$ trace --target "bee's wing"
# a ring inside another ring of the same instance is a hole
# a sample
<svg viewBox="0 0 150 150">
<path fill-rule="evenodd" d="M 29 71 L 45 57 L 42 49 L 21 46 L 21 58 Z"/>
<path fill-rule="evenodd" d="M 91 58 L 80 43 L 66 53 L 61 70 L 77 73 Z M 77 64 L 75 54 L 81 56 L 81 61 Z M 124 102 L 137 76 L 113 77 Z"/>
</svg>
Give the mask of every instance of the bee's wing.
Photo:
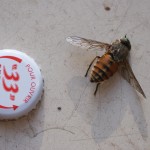
<svg viewBox="0 0 150 150">
<path fill-rule="evenodd" d="M 92 40 L 79 37 L 75 36 L 70 36 L 72 37 L 68 37 L 67 36 L 66 41 L 75 46 L 82 47 L 80 48 L 87 49 L 98 49 L 103 50 L 104 48 L 107 52 L 108 51 L 111 45 L 106 43 L 104 43 Z"/>
<path fill-rule="evenodd" d="M 135 90 L 136 90 L 143 95 L 144 98 L 146 98 L 146 97 L 143 90 L 142 89 L 133 72 L 130 65 L 126 59 L 125 61 L 123 61 L 120 65 L 120 72 L 123 77 L 131 86 L 135 88 Z"/>
</svg>

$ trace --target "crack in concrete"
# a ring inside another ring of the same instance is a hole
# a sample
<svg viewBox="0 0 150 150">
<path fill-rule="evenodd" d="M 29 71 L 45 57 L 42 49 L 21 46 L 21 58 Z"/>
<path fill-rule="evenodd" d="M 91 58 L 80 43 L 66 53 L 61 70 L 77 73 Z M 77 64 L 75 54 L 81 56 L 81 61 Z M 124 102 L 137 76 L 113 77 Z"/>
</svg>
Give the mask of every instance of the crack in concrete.
<svg viewBox="0 0 150 150">
<path fill-rule="evenodd" d="M 65 127 L 74 114 L 78 108 L 81 101 L 83 94 L 84 96 L 85 91 L 88 86 L 88 84 L 87 84 L 83 91 L 80 95 L 80 96 L 78 100 L 78 102 L 75 106 L 75 107 L 72 112 L 65 125 L 63 126 Z"/>
<path fill-rule="evenodd" d="M 33 137 L 36 137 L 40 134 L 47 131 L 54 130 L 60 130 L 65 131 L 72 134 L 76 134 L 75 133 L 62 127 L 63 128 L 59 127 L 52 127 L 50 128 L 44 129 L 36 133 L 35 133 Z"/>
</svg>

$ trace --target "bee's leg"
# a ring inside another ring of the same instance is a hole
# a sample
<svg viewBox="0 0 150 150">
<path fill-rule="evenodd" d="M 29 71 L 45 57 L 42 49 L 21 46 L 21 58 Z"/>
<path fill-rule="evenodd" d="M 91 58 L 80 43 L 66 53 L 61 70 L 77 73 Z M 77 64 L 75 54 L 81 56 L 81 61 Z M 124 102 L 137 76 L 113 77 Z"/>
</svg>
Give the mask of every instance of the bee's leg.
<svg viewBox="0 0 150 150">
<path fill-rule="evenodd" d="M 86 72 L 85 77 L 87 77 L 88 72 L 94 61 L 98 58 L 101 58 L 98 56 L 96 56 L 91 63 L 88 68 Z"/>
<path fill-rule="evenodd" d="M 100 83 L 101 82 L 97 83 L 96 88 L 94 94 L 96 96 L 97 91 L 100 84 Z"/>
</svg>

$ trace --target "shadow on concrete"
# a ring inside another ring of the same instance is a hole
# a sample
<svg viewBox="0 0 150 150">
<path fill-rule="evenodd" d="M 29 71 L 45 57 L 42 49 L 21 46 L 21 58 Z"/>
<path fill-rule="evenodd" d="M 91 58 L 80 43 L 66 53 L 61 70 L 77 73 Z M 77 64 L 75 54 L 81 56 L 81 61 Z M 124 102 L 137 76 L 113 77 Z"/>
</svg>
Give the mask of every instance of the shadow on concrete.
<svg viewBox="0 0 150 150">
<path fill-rule="evenodd" d="M 141 134 L 144 140 L 145 139 L 146 139 L 148 131 L 147 130 L 146 121 L 143 112 L 142 107 L 140 102 L 137 98 L 136 94 L 132 88 L 127 85 L 126 81 L 123 81 L 123 79 L 117 75 L 116 75 L 107 81 L 100 87 L 99 92 L 96 96 L 96 98 L 93 94 L 95 89 L 96 84 L 93 84 L 89 82 L 86 78 L 77 76 L 77 77 L 72 78 L 68 84 L 68 91 L 69 95 L 75 106 L 73 111 L 76 111 L 81 115 L 85 122 L 86 122 L 91 125 L 91 133 L 94 140 L 98 143 L 112 136 L 121 136 L 118 134 L 123 134 L 121 135 L 125 136 L 128 134 L 135 134 L 135 131 L 131 132 L 133 131 L 127 129 L 133 126 L 130 124 L 131 120 L 129 120 L 129 125 L 126 127 L 124 124 L 125 131 L 123 132 L 119 130 L 118 132 L 118 130 L 120 127 L 123 120 L 128 109 L 130 109 L 132 113 L 130 116 L 134 116 L 133 117 Z M 129 87 L 127 87 L 125 88 L 124 83 Z M 124 90 L 124 89 L 129 88 L 128 90 Z M 128 122 L 125 123 L 128 124 Z M 136 133 L 138 132 L 137 130 Z"/>
</svg>

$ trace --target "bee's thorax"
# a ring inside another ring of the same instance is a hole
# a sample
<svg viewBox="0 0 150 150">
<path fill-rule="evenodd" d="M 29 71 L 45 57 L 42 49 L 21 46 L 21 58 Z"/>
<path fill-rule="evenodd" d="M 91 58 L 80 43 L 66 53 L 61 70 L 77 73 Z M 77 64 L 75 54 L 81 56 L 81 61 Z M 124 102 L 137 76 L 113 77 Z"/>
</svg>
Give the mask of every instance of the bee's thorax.
<svg viewBox="0 0 150 150">
<path fill-rule="evenodd" d="M 117 40 L 116 42 L 112 43 L 111 51 L 110 51 L 114 60 L 114 61 L 119 62 L 124 60 L 127 56 L 130 50 L 128 46 L 127 46 L 123 43 L 122 42 Z"/>
</svg>

